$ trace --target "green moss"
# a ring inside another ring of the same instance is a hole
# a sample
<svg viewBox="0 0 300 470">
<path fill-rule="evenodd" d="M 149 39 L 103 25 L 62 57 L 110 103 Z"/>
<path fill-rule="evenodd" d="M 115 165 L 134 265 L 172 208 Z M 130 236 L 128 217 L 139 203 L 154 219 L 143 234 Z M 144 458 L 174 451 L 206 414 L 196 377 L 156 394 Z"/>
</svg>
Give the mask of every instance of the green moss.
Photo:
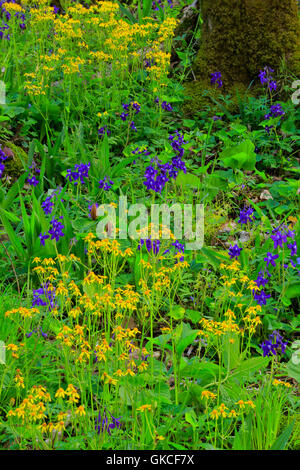
<svg viewBox="0 0 300 470">
<path fill-rule="evenodd" d="M 251 82 L 256 81 L 259 70 L 268 65 L 276 70 L 280 69 L 283 65 L 297 76 L 300 76 L 300 25 L 298 11 L 297 0 L 242 0 L 202 0 L 201 7 L 203 21 L 202 42 L 193 68 L 197 81 L 187 84 L 187 94 L 193 96 L 194 106 L 201 107 L 202 103 L 208 101 L 201 96 L 202 90 L 214 88 L 210 85 L 210 72 L 221 71 L 224 85 L 221 93 L 231 93 L 237 88 L 246 90 Z M 186 108 L 188 112 L 188 103 Z"/>
<path fill-rule="evenodd" d="M 13 152 L 13 156 L 9 158 L 5 161 L 5 175 L 11 177 L 12 182 L 19 178 L 22 173 L 23 173 L 24 169 L 24 164 L 26 164 L 28 160 L 28 157 L 25 151 L 20 147 L 10 142 L 2 142 L 1 144 L 2 148 L 7 147 Z"/>
</svg>

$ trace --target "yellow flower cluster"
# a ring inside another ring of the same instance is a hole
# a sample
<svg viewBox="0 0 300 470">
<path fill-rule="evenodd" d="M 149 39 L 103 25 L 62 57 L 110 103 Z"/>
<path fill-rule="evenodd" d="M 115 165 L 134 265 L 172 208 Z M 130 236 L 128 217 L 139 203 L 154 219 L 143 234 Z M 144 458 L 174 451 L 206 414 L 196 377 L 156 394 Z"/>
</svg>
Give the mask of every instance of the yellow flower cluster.
<svg viewBox="0 0 300 470">
<path fill-rule="evenodd" d="M 277 386 L 282 386 L 287 388 L 291 388 L 292 386 L 289 382 L 285 382 L 278 379 L 274 379 L 272 383 L 274 386 L 279 387 Z"/>
<path fill-rule="evenodd" d="M 20 388 L 25 388 L 24 382 L 24 378 L 22 373 L 20 369 L 16 369 L 16 374 L 14 378 L 14 382 L 15 382 L 17 387 Z"/>
<path fill-rule="evenodd" d="M 47 403 L 51 402 L 51 395 L 43 385 L 37 385 L 32 387 L 28 395 L 23 400 L 20 405 L 15 408 L 7 412 L 7 417 L 16 417 L 22 420 L 23 424 L 34 424 L 42 420 L 44 420 L 51 415 L 50 409 L 47 410 Z M 57 415 L 54 424 L 52 421 L 43 423 L 38 425 L 38 429 L 40 429 L 42 433 L 52 433 L 52 431 L 61 431 L 65 430 L 66 420 L 68 414 L 61 410 Z M 66 403 L 73 405 L 78 403 L 80 396 L 73 384 L 69 384 L 65 391 L 61 386 L 55 394 L 55 397 L 61 405 L 61 400 L 66 399 Z M 75 408 L 72 408 L 76 416 L 82 417 L 86 415 L 84 405 L 80 405 Z"/>
<path fill-rule="evenodd" d="M 249 412 L 249 410 L 255 408 L 255 405 L 252 400 L 245 401 L 241 400 L 240 400 L 235 404 L 239 406 L 239 411 L 232 409 L 229 411 L 227 411 L 228 409 L 223 402 L 218 407 L 213 409 L 210 413 L 210 415 L 211 419 L 216 420 L 221 417 L 222 419 L 225 418 L 234 418 L 238 417 L 240 413 L 244 411 Z"/>
<path fill-rule="evenodd" d="M 22 319 L 28 318 L 32 318 L 35 314 L 39 314 L 40 313 L 38 309 L 36 308 L 30 308 L 21 307 L 14 309 L 10 310 L 5 313 L 5 317 L 9 317 L 12 315 L 19 314 Z"/>
<path fill-rule="evenodd" d="M 214 336 L 220 336 L 227 333 L 232 332 L 236 332 L 234 333 L 240 334 L 240 330 L 238 324 L 233 321 L 232 318 L 227 319 L 229 320 L 219 321 L 210 320 L 203 318 L 199 322 L 204 330 L 208 335 L 212 334 Z M 200 334 L 203 334 L 202 330 Z"/>
<path fill-rule="evenodd" d="M 31 79 L 26 81 L 25 90 L 33 97 L 41 97 L 54 92 L 53 84 L 61 74 L 61 69 L 66 76 L 72 76 L 71 88 L 81 86 L 81 80 L 76 81 L 74 76 L 78 76 L 83 65 L 89 67 L 89 73 L 93 72 L 106 81 L 107 78 L 120 75 L 131 80 L 132 67 L 139 68 L 145 59 L 150 59 L 152 66 L 147 69 L 148 79 L 155 81 L 156 88 L 165 84 L 165 79 L 169 70 L 171 41 L 176 25 L 176 19 L 167 17 L 161 24 L 150 18 L 144 18 L 143 22 L 131 24 L 122 19 L 118 3 L 113 1 L 98 2 L 87 9 L 79 3 L 67 7 L 64 15 L 55 15 L 54 10 L 46 2 L 41 1 L 37 8 L 32 8 L 28 26 L 34 33 L 37 53 L 34 59 L 32 70 L 34 70 Z M 7 8 L 14 12 L 24 12 L 20 5 L 6 2 Z M 51 54 L 46 53 L 47 36 L 52 37 L 53 44 Z M 53 74 L 53 79 L 49 80 L 49 73 Z"/>
<path fill-rule="evenodd" d="M 12 357 L 16 359 L 20 358 L 19 357 L 19 350 L 23 345 L 24 347 L 24 343 L 21 343 L 18 345 L 11 343 L 9 344 L 7 344 L 6 348 L 7 350 L 12 352 Z"/>
</svg>

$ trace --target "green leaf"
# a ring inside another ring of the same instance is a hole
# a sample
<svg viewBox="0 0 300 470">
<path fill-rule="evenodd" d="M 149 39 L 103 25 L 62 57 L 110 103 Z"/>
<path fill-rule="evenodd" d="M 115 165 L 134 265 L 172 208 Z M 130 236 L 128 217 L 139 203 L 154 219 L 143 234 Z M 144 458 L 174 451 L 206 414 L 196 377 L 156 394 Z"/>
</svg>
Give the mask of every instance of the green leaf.
<svg viewBox="0 0 300 470">
<path fill-rule="evenodd" d="M 186 312 L 186 317 L 190 320 L 195 324 L 199 322 L 201 315 L 201 313 L 197 311 L 189 309 L 187 309 Z"/>
<path fill-rule="evenodd" d="M 287 288 L 287 289 L 285 293 L 285 297 L 286 297 L 289 299 L 293 298 L 300 297 L 300 281 L 298 281 L 291 283 Z"/>
<path fill-rule="evenodd" d="M 256 161 L 255 146 L 250 140 L 246 140 L 243 142 L 233 147 L 228 148 L 222 151 L 219 157 L 224 163 L 228 167 L 235 169 L 254 170 Z"/>
<path fill-rule="evenodd" d="M 224 256 L 217 253 L 216 252 L 216 251 L 210 248 L 206 247 L 202 247 L 200 251 L 203 255 L 204 254 L 207 259 L 207 262 L 210 264 L 217 270 L 222 261 L 226 261 L 229 259 L 228 258 Z"/>
<path fill-rule="evenodd" d="M 185 413 L 185 420 L 190 424 L 191 424 L 193 428 L 196 428 L 197 426 L 197 420 L 196 415 L 194 410 L 192 410 L 190 411 Z"/>
<path fill-rule="evenodd" d="M 251 379 L 252 374 L 267 367 L 270 361 L 270 357 L 255 357 L 257 358 L 253 358 L 243 361 L 231 374 L 231 378 L 237 379 L 240 383 L 243 383 Z"/>
<path fill-rule="evenodd" d="M 4 201 L 2 205 L 3 209 L 11 208 L 12 203 L 14 202 L 19 192 L 19 188 L 22 188 L 24 184 L 26 178 L 26 174 L 24 174 L 15 182 L 7 193 L 5 197 Z"/>
<path fill-rule="evenodd" d="M 5 230 L 16 253 L 20 259 L 25 260 L 26 258 L 26 253 L 20 241 L 20 239 L 15 232 L 10 223 L 3 210 L 3 209 L 0 208 L 0 218 L 4 227 Z"/>
<path fill-rule="evenodd" d="M 119 176 L 121 176 L 125 168 L 136 159 L 136 156 L 131 156 L 122 160 L 117 164 L 113 166 L 111 174 L 112 177 Z"/>
<path fill-rule="evenodd" d="M 123 14 L 124 15 L 128 18 L 131 24 L 133 24 L 137 23 L 137 21 L 130 11 L 130 10 L 124 7 L 119 0 L 117 0 L 117 2 L 119 6 L 120 10 Z"/>
<path fill-rule="evenodd" d="M 285 449 L 287 445 L 293 430 L 295 423 L 295 421 L 289 425 L 280 435 L 273 444 L 270 449 L 271 450 L 283 450 Z"/>
<path fill-rule="evenodd" d="M 240 354 L 240 345 L 239 336 L 234 332 L 230 332 L 222 335 L 223 351 L 223 355 L 222 355 L 225 368 L 228 370 L 232 370 L 232 369 L 237 367 L 241 359 Z"/>
<path fill-rule="evenodd" d="M 299 384 L 300 382 L 300 368 L 299 364 L 295 364 L 291 361 L 290 360 L 287 364 L 287 372 L 289 377 L 295 379 Z"/>
<path fill-rule="evenodd" d="M 180 320 L 184 318 L 185 313 L 185 309 L 179 305 L 174 305 L 176 306 L 172 307 L 171 311 L 169 312 L 169 316 L 170 316 L 176 320 Z"/>
<path fill-rule="evenodd" d="M 200 188 L 202 183 L 199 177 L 191 173 L 186 173 L 186 174 L 182 172 L 181 171 L 176 180 L 176 184 L 180 186 L 190 186 L 194 188 Z"/>
</svg>

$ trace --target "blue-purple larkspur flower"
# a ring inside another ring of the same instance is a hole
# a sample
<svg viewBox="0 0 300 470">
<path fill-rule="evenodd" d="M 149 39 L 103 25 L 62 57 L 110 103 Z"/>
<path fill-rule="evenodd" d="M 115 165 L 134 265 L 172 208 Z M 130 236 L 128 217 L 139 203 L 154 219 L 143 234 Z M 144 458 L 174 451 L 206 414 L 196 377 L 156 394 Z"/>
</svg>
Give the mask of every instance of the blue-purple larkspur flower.
<svg viewBox="0 0 300 470">
<path fill-rule="evenodd" d="M 51 237 L 48 236 L 50 235 L 45 232 L 44 235 L 41 233 L 39 234 L 40 242 L 42 246 L 45 246 L 45 240 L 46 240 Z"/>
<path fill-rule="evenodd" d="M 48 232 L 50 236 L 51 234 L 51 240 L 56 240 L 57 243 L 64 235 L 65 234 L 61 231 L 64 229 L 64 225 L 57 219 L 53 218 L 51 222 L 51 226 L 52 225 L 49 231 Z M 58 218 L 60 219 L 64 218 L 62 216 Z"/>
<path fill-rule="evenodd" d="M 147 239 L 141 239 L 139 245 L 138 244 L 138 249 L 139 251 L 144 244 L 149 254 L 154 253 L 152 254 L 156 255 L 159 253 L 160 247 L 160 240 L 151 240 L 151 238 Z"/>
<path fill-rule="evenodd" d="M 269 335 L 269 339 L 264 341 L 261 345 L 260 345 L 263 351 L 263 356 L 265 357 L 266 356 L 277 355 L 279 349 L 282 354 L 284 354 L 285 353 L 288 342 L 284 342 L 282 337 L 279 333 L 279 332 L 275 330 L 272 334 Z"/>
<path fill-rule="evenodd" d="M 112 187 L 114 183 L 112 180 L 110 180 L 106 175 L 104 179 L 99 181 L 99 188 L 105 190 L 103 191 L 107 191 L 112 188 Z"/>
<path fill-rule="evenodd" d="M 242 248 L 239 248 L 237 244 L 233 245 L 235 246 L 230 246 L 228 253 L 231 259 L 237 259 L 239 257 L 242 250 Z"/>
<path fill-rule="evenodd" d="M 36 186 L 40 183 L 39 182 L 34 175 L 32 177 L 31 175 L 26 179 L 28 180 L 26 180 L 28 184 L 35 187 Z"/>
<path fill-rule="evenodd" d="M 240 214 L 238 222 L 239 223 L 242 225 L 240 226 L 247 225 L 248 222 L 252 222 L 255 218 L 253 215 L 254 210 L 250 207 L 246 208 L 245 208 L 240 211 Z"/>
<path fill-rule="evenodd" d="M 90 163 L 85 164 L 81 163 L 82 164 L 76 164 L 74 168 L 75 169 L 68 169 L 67 172 L 66 177 L 71 183 L 73 180 L 75 186 L 76 184 L 77 186 L 79 179 L 82 185 L 85 183 L 85 179 L 88 178 L 89 175 L 88 175 L 90 167 Z"/>
<path fill-rule="evenodd" d="M 220 88 L 221 88 L 223 84 L 222 77 L 221 73 L 219 72 L 213 72 L 215 73 L 211 73 L 211 84 L 215 85 L 216 83 L 219 89 Z"/>
<path fill-rule="evenodd" d="M 256 300 L 259 305 L 261 306 L 266 304 L 267 299 L 271 297 L 271 295 L 267 294 L 262 290 L 258 291 L 256 290 L 254 290 L 252 291 L 254 300 Z"/>
<path fill-rule="evenodd" d="M 111 434 L 111 430 L 117 428 L 118 430 L 121 426 L 120 419 L 122 418 L 117 418 L 115 417 L 107 410 L 110 416 L 111 417 L 107 416 L 106 409 L 105 409 L 103 413 L 103 417 L 101 417 L 101 414 L 100 410 L 98 416 L 95 421 L 95 431 L 97 431 L 97 434 L 103 433 L 103 432 L 107 431 L 110 436 Z M 110 424 L 109 420 L 111 420 Z"/>
<path fill-rule="evenodd" d="M 273 255 L 273 254 L 269 252 L 268 251 L 265 259 L 264 257 L 264 261 L 267 263 L 267 267 L 268 267 L 270 263 L 274 268 L 276 265 L 275 260 L 278 259 L 279 255 L 277 254 Z"/>
</svg>

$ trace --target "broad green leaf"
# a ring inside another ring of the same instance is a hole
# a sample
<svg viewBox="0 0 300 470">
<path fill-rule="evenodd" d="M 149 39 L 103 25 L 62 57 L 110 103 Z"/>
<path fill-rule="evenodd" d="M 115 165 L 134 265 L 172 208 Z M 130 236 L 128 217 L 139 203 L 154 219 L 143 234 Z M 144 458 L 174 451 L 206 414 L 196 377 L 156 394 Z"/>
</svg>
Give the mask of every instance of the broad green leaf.
<svg viewBox="0 0 300 470">
<path fill-rule="evenodd" d="M 245 141 L 233 147 L 228 148 L 222 151 L 219 157 L 224 163 L 228 167 L 235 169 L 254 170 L 256 162 L 255 145 L 249 140 L 245 140 Z"/>
<path fill-rule="evenodd" d="M 280 435 L 273 444 L 270 449 L 271 450 L 284 450 L 286 447 L 288 443 L 294 427 L 295 421 L 289 425 Z"/>
<path fill-rule="evenodd" d="M 176 320 L 180 320 L 184 318 L 185 313 L 185 309 L 179 305 L 174 305 L 169 313 L 169 317 L 170 316 Z"/>
<path fill-rule="evenodd" d="M 287 297 L 289 299 L 293 298 L 300 297 L 300 281 L 298 281 L 291 283 L 287 288 L 287 289 L 285 292 L 285 297 Z"/>
<path fill-rule="evenodd" d="M 287 368 L 287 372 L 289 377 L 295 379 L 299 384 L 300 382 L 300 365 L 298 364 L 294 364 L 291 359 L 291 361 L 288 362 L 286 368 Z"/>
<path fill-rule="evenodd" d="M 197 176 L 191 173 L 188 173 L 180 172 L 176 180 L 176 184 L 180 186 L 190 186 L 196 188 L 200 188 L 202 184 L 200 178 Z"/>
<path fill-rule="evenodd" d="M 251 379 L 252 374 L 267 367 L 270 361 L 270 357 L 257 357 L 255 358 L 251 358 L 242 362 L 231 374 L 231 378 L 237 379 L 241 384 Z"/>
</svg>

